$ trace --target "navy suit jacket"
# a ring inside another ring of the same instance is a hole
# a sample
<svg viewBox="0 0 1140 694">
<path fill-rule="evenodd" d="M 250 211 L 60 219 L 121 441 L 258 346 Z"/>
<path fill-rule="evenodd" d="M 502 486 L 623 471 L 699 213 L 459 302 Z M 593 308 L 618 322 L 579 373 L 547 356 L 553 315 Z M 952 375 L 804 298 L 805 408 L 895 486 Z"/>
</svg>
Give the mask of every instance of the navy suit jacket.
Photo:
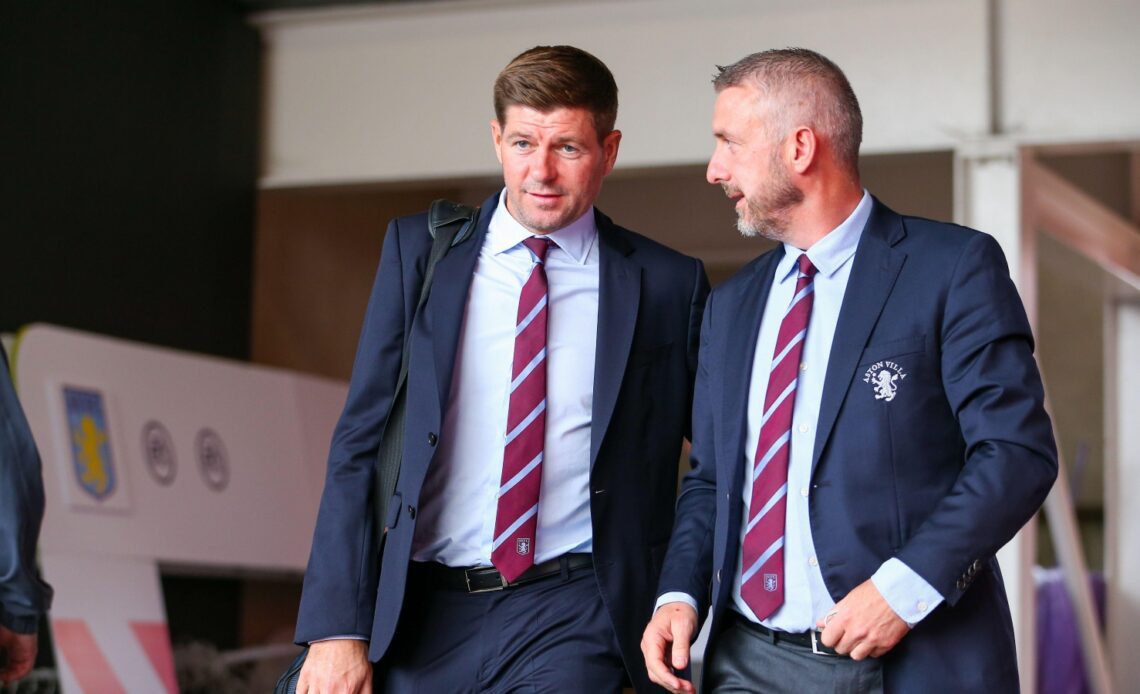
<svg viewBox="0 0 1140 694">
<path fill-rule="evenodd" d="M 887 692 L 1018 691 L 1012 621 L 994 553 L 1038 510 L 1057 474 L 1055 446 L 1033 350 L 1030 327 L 999 247 L 992 237 L 969 229 L 896 214 L 876 200 L 856 253 L 836 329 L 825 379 L 812 461 L 809 516 L 819 567 L 832 598 L 837 601 L 870 577 L 885 560 L 895 556 L 930 583 L 946 599 L 882 659 Z M 659 593 L 681 590 L 697 598 L 702 611 L 710 610 L 715 635 L 730 601 L 739 548 L 748 389 L 757 333 L 782 246 L 758 258 L 711 294 L 705 312 L 694 401 L 692 471 L 685 479 Z M 893 399 L 876 398 L 874 376 L 885 365 L 900 376 Z"/>
<path fill-rule="evenodd" d="M 370 635 L 370 659 L 379 660 L 388 649 L 400 616 L 422 483 L 433 459 L 450 388 L 461 322 L 474 269 L 498 195 L 487 200 L 473 237 L 450 250 L 437 267 L 426 310 L 412 322 L 430 244 L 425 214 L 395 219 L 389 226 L 360 342 L 345 408 L 335 431 L 295 637 L 300 642 L 351 634 Z M 639 647 L 641 631 L 651 615 L 655 589 L 671 529 L 682 438 L 687 437 L 701 313 L 709 286 L 701 263 L 614 224 L 599 212 L 599 307 L 591 440 L 591 507 L 595 573 L 629 672 L 638 690 L 650 689 Z M 386 521 L 389 531 L 381 562 L 377 562 L 371 497 L 376 453 L 395 389 L 404 337 L 411 330 L 406 426 L 401 473 Z"/>
</svg>

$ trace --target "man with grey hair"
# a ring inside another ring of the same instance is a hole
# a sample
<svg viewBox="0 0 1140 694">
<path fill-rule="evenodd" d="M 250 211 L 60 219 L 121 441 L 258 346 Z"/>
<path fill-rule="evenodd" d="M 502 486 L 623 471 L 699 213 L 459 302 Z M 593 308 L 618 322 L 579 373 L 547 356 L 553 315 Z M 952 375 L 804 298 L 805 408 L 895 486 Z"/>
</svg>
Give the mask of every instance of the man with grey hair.
<svg viewBox="0 0 1140 694">
<path fill-rule="evenodd" d="M 713 622 L 703 676 L 705 691 L 1018 691 L 1011 618 L 994 553 L 1037 511 L 1057 474 L 1056 452 L 1027 319 L 998 244 L 986 234 L 961 227 L 897 214 L 863 190 L 857 168 L 862 121 L 857 98 L 839 67 L 809 49 L 758 52 L 719 72 L 713 124 L 716 145 L 706 176 L 735 202 L 741 232 L 780 242 L 710 294 L 704 316 L 693 415 L 692 471 L 685 479 L 659 587 L 657 609 L 641 641 L 651 679 L 673 692 L 692 692 L 688 649 L 703 614 Z"/>
</svg>

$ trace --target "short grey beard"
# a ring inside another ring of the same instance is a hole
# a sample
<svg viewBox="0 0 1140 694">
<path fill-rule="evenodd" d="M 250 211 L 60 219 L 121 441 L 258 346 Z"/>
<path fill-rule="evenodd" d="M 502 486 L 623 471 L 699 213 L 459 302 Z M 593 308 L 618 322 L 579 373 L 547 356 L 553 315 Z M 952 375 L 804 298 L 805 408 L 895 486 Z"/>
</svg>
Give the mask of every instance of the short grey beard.
<svg viewBox="0 0 1140 694">
<path fill-rule="evenodd" d="M 736 226 L 741 235 L 747 238 L 759 236 L 763 238 L 781 243 L 785 242 L 790 236 L 787 228 L 788 224 L 785 214 L 781 214 L 792 206 L 785 207 L 777 213 L 767 217 L 761 217 L 756 224 L 748 222 L 743 214 L 738 214 Z M 746 208 L 755 214 L 757 210 L 746 200 Z"/>
</svg>

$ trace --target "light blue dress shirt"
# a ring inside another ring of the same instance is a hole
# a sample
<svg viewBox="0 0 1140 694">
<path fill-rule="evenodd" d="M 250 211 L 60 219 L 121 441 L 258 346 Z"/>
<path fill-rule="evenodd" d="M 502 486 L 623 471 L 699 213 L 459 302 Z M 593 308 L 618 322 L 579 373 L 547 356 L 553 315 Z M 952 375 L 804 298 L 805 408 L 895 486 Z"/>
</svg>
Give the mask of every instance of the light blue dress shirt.
<svg viewBox="0 0 1140 694">
<path fill-rule="evenodd" d="M 858 243 L 871 211 L 872 197 L 865 191 L 862 199 L 850 216 L 805 252 L 818 271 L 814 280 L 814 303 L 803 350 L 795 397 L 788 477 L 784 552 L 785 602 L 765 620 L 758 620 L 740 595 L 740 570 L 735 571 L 732 590 L 732 607 L 749 619 L 775 630 L 796 633 L 810 631 L 835 605 L 825 585 L 814 550 L 809 515 L 811 461 L 813 457 L 816 425 L 833 338 Z M 766 389 L 779 326 L 795 292 L 797 258 L 806 251 L 784 244 L 785 254 L 777 266 L 758 335 L 749 390 L 743 496 L 744 505 L 737 562 L 739 568 L 752 488 L 752 475 Z M 900 560 L 891 557 L 871 576 L 873 583 L 899 617 L 913 626 L 944 600 L 938 592 Z M 668 593 L 658 598 L 657 605 L 680 600 L 696 607 L 695 599 L 683 593 Z"/>
<path fill-rule="evenodd" d="M 434 561 L 450 566 L 489 566 L 504 452 L 517 307 L 521 289 L 536 263 L 536 258 L 521 242 L 533 235 L 506 210 L 504 190 L 489 223 L 467 297 L 454 366 L 452 385 L 439 441 L 440 449 L 428 471 L 421 493 L 411 558 L 418 562 Z M 593 551 L 589 487 L 593 384 L 598 312 L 600 269 L 593 207 L 563 229 L 545 235 L 556 244 L 547 254 L 545 268 L 548 280 L 547 411 L 543 466 L 535 546 L 535 563 L 570 552 L 587 553 Z M 321 639 L 368 640 L 364 635 L 344 634 Z"/>
<path fill-rule="evenodd" d="M 452 566 L 489 566 L 504 453 L 518 300 L 523 286 L 538 261 L 521 242 L 534 235 L 513 218 L 505 206 L 505 191 L 491 217 L 470 285 L 455 360 L 451 390 L 439 439 L 441 447 L 427 474 L 421 494 L 412 556 L 415 561 L 433 561 Z M 592 532 L 589 489 L 593 385 L 599 297 L 599 260 L 594 212 L 593 208 L 565 227 L 546 235 L 555 245 L 547 254 L 545 267 L 548 283 L 547 392 L 546 427 L 535 548 L 536 564 L 569 552 L 592 552 Z"/>
</svg>

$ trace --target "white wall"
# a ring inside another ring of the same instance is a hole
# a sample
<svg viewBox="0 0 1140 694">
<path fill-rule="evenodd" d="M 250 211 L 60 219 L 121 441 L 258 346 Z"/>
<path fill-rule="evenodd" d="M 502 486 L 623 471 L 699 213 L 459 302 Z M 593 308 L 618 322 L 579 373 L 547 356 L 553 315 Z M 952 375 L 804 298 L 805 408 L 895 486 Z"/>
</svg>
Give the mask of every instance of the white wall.
<svg viewBox="0 0 1140 694">
<path fill-rule="evenodd" d="M 1140 65 L 1140 2 L 1131 0 L 999 0 L 1003 9 L 1001 61 L 1004 127 L 1013 135 L 1041 142 L 1134 139 L 1140 138 L 1140 76 L 1136 73 Z"/>
<path fill-rule="evenodd" d="M 328 443 L 347 388 L 341 382 L 138 344 L 45 325 L 34 325 L 20 335 L 16 363 L 20 397 L 42 454 L 46 509 L 40 543 L 45 553 L 154 560 L 171 564 L 297 572 L 304 571 L 322 485 Z M 85 493 L 77 477 L 63 395 L 65 386 L 100 392 L 106 409 L 110 459 L 115 485 L 103 499 Z M 222 490 L 213 490 L 204 482 L 195 447 L 197 436 L 206 427 L 219 435 L 228 455 L 229 481 Z M 172 481 L 163 484 L 150 473 L 144 457 L 143 431 L 148 422 L 157 421 L 168 429 L 176 463 Z"/>
<path fill-rule="evenodd" d="M 1109 381 L 1106 409 L 1110 416 L 1109 453 L 1118 463 L 1106 469 L 1106 534 L 1108 597 L 1106 616 L 1114 679 L 1120 691 L 1132 691 L 1140 679 L 1140 660 L 1133 655 L 1135 649 L 1121 645 L 1135 642 L 1140 615 L 1140 544 L 1136 540 L 1135 529 L 1140 527 L 1140 505 L 1134 501 L 1135 490 L 1140 489 L 1140 411 L 1140 390 L 1124 385 L 1140 383 L 1140 366 L 1134 356 L 1140 352 L 1140 304 L 1133 300 L 1116 303 L 1108 313 L 1112 318 L 1108 331 L 1110 371 L 1116 378 Z"/>
<path fill-rule="evenodd" d="M 867 123 L 865 152 L 949 149 L 958 139 L 979 137 L 987 123 L 985 4 L 980 0 L 901 0 L 852 3 L 829 0 L 790 1 L 586 0 L 579 2 L 432 2 L 419 6 L 261 16 L 266 49 L 266 127 L 264 186 L 363 181 L 387 181 L 498 174 L 490 144 L 491 88 L 495 76 L 515 54 L 540 43 L 572 43 L 593 52 L 609 65 L 619 84 L 621 106 L 618 125 L 625 131 L 619 167 L 703 163 L 711 150 L 709 127 L 713 97 L 710 81 L 717 63 L 727 64 L 751 52 L 773 46 L 802 45 L 822 51 L 844 67 L 862 101 Z"/>
<path fill-rule="evenodd" d="M 498 173 L 489 145 L 490 89 L 495 75 L 516 53 L 539 43 L 573 43 L 599 55 L 614 71 L 621 93 L 620 127 L 625 131 L 620 168 L 699 163 L 706 159 L 711 145 L 708 126 L 713 97 L 709 82 L 715 67 L 764 48 L 799 44 L 822 51 L 845 68 L 864 107 L 867 153 L 946 149 L 987 136 L 990 114 L 988 16 L 986 0 L 768 0 L 608 0 L 470 0 L 317 12 L 276 13 L 258 16 L 266 47 L 264 186 L 463 177 Z M 1140 91 L 1132 87 L 1140 60 L 1140 4 L 1131 0 L 997 0 L 998 110 L 1003 131 L 1023 142 L 1140 139 Z"/>
</svg>

